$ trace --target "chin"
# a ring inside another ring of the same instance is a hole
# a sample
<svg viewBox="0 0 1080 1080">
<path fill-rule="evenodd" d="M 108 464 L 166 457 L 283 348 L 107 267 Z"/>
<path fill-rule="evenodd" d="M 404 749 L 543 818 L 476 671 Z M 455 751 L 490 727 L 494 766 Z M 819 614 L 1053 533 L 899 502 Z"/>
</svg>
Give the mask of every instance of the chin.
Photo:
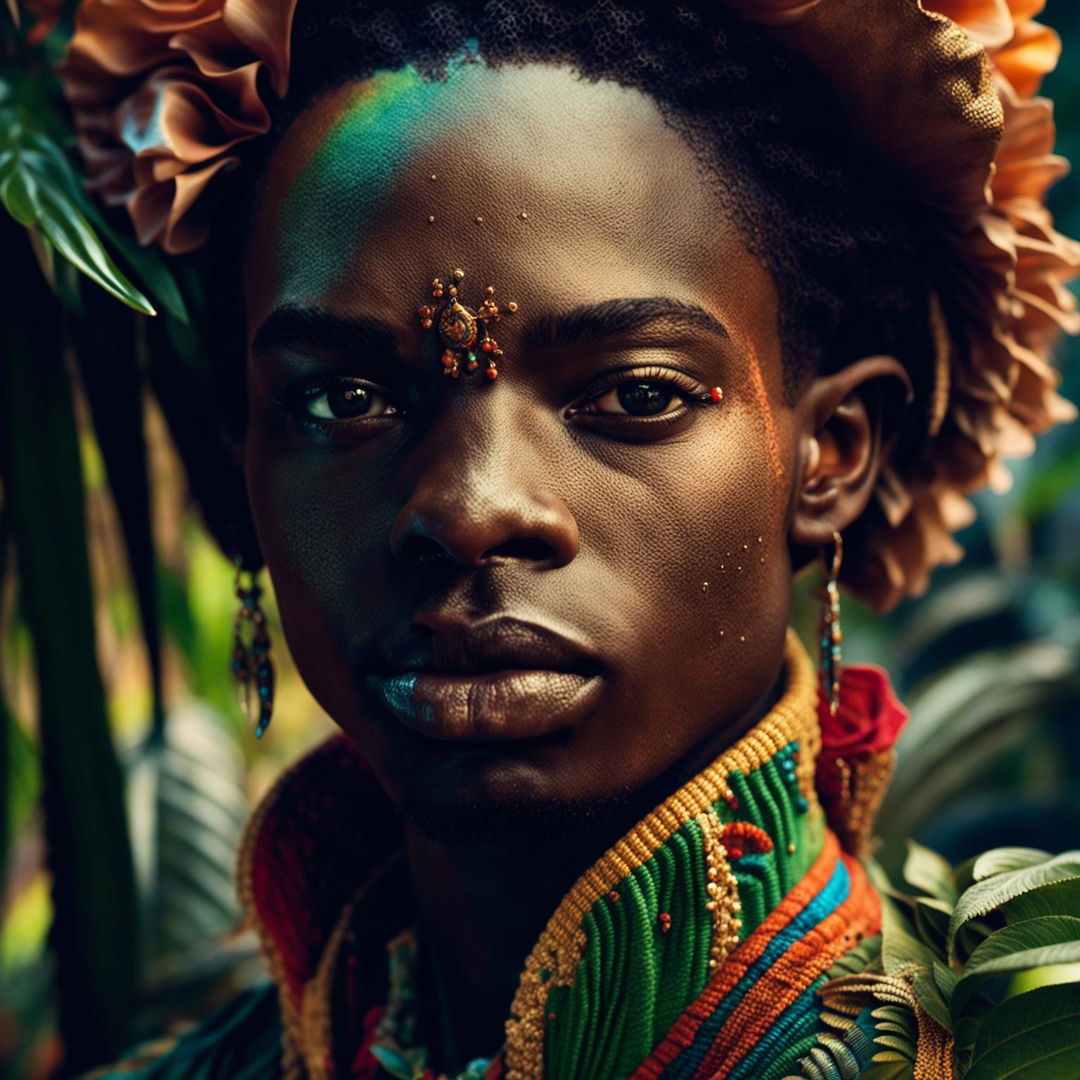
<svg viewBox="0 0 1080 1080">
<path fill-rule="evenodd" d="M 572 828 L 593 830 L 620 816 L 630 799 L 629 790 L 608 791 L 592 790 L 592 785 L 572 782 L 598 773 L 568 766 L 565 746 L 526 747 L 516 743 L 501 743 L 455 750 L 440 746 L 437 753 L 421 755 L 427 760 L 414 762 L 399 788 L 396 803 L 406 823 L 441 844 L 470 845 L 518 840 L 556 840 Z"/>
</svg>

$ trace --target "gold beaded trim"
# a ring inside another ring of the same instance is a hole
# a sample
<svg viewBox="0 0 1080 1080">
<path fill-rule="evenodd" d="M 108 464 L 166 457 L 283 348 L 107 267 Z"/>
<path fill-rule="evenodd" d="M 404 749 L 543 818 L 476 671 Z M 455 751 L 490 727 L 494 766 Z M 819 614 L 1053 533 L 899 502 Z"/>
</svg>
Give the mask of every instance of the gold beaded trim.
<svg viewBox="0 0 1080 1080">
<path fill-rule="evenodd" d="M 800 790 L 812 809 L 817 807 L 814 779 L 815 760 L 821 746 L 817 714 L 818 689 L 815 668 L 796 633 L 789 628 L 784 649 L 788 685 L 779 703 L 746 735 L 650 813 L 583 874 L 560 903 L 526 961 L 506 1026 L 506 1080 L 543 1080 L 544 1017 L 547 995 L 552 987 L 571 985 L 587 941 L 581 923 L 593 905 L 646 860 L 688 821 L 707 814 L 729 791 L 728 776 L 736 770 L 748 775 L 794 741 L 801 743 L 795 772 Z"/>
<path fill-rule="evenodd" d="M 712 914 L 713 927 L 710 948 L 709 969 L 717 969 L 739 942 L 738 934 L 743 925 L 740 916 L 742 908 L 737 889 L 737 880 L 731 869 L 726 849 L 721 841 L 723 825 L 713 807 L 696 818 L 703 835 L 707 879 L 706 886 L 707 895 L 705 906 Z"/>
</svg>

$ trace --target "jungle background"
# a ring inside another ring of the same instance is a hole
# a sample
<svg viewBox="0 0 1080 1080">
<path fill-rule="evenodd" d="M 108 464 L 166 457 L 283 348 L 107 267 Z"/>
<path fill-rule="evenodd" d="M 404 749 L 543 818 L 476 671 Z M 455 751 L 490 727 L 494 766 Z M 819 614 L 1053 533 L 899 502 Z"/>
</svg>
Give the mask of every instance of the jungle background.
<svg viewBox="0 0 1080 1080">
<path fill-rule="evenodd" d="M 234 853 L 247 812 L 284 765 L 333 729 L 291 669 L 269 597 L 278 679 L 274 722 L 258 743 L 240 709 L 231 671 L 234 569 L 208 534 L 189 490 L 169 425 L 197 440 L 199 398 L 172 380 L 169 364 L 198 363 L 184 298 L 198 283 L 177 281 L 154 255 L 141 251 L 85 196 L 75 172 L 65 115 L 48 70 L 70 28 L 71 4 L 9 1 L 0 18 L 0 349 L 0 1080 L 73 1075 L 185 1017 L 201 1015 L 262 975 L 253 939 L 241 929 L 233 884 Z M 979 521 L 960 537 L 968 553 L 961 566 L 939 571 L 928 594 L 882 619 L 844 601 L 845 660 L 883 663 L 912 712 L 890 797 L 880 818 L 885 866 L 896 868 L 909 835 L 956 862 L 990 846 L 1034 844 L 1052 851 L 1079 846 L 1080 805 L 1080 423 L 1044 436 L 1034 457 L 1012 463 L 1016 483 L 1007 494 L 978 496 Z M 1043 18 L 1063 36 L 1065 60 L 1044 84 L 1057 106 L 1060 152 L 1080 162 L 1080 4 L 1051 0 Z M 1051 203 L 1062 231 L 1080 237 L 1080 178 L 1058 184 Z M 814 636 L 813 577 L 796 582 L 797 623 L 809 642 Z M 1061 348 L 1065 395 L 1080 402 L 1080 341 Z M 154 306 L 164 318 L 132 317 Z"/>
</svg>

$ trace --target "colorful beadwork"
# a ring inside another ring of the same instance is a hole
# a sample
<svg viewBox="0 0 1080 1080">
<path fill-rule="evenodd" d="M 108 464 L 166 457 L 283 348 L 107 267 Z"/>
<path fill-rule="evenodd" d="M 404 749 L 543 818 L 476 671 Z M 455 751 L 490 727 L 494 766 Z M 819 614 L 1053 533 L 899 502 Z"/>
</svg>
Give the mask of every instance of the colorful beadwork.
<svg viewBox="0 0 1080 1080">
<path fill-rule="evenodd" d="M 483 359 L 485 376 L 492 381 L 499 375 L 497 363 L 504 353 L 489 332 L 489 325 L 501 321 L 501 311 L 494 299 L 495 288 L 487 286 L 481 306 L 474 311 L 463 304 L 459 297 L 459 287 L 465 276 L 463 269 L 454 269 L 447 284 L 437 277 L 432 283 L 431 296 L 435 303 L 420 306 L 417 312 L 421 328 L 427 330 L 436 329 L 443 350 L 440 359 L 444 374 L 457 379 L 463 370 L 470 373 L 478 370 Z M 507 312 L 516 312 L 519 306 L 513 300 L 507 304 Z"/>
<path fill-rule="evenodd" d="M 788 1074 L 812 1047 L 820 1024 L 814 995 L 828 969 L 859 935 L 877 932 L 877 900 L 859 864 L 842 853 L 812 790 L 819 741 L 816 674 L 809 658 L 792 634 L 787 649 L 787 688 L 779 703 L 754 729 L 646 817 L 585 872 L 561 903 L 527 961 L 511 1011 L 506 1044 L 494 1057 L 470 1063 L 470 1080 L 482 1070 L 483 1080 L 625 1080 L 777 1079 Z M 255 840 L 244 844 L 240 877 L 246 910 L 255 913 L 252 873 L 263 867 L 262 913 L 279 922 L 267 953 L 282 993 L 288 1079 L 332 1080 L 341 1075 L 333 1057 L 355 1047 L 350 1077 L 375 1080 L 390 1059 L 405 1069 L 420 1065 L 424 1080 L 435 1080 L 421 1047 L 409 1043 L 407 1023 L 388 1032 L 386 1008 L 371 1008 L 353 1042 L 358 1010 L 333 1004 L 355 955 L 350 944 L 373 934 L 362 891 L 377 895 L 377 878 L 354 893 L 320 946 L 280 908 L 269 882 L 304 880 L 294 869 L 285 875 L 276 832 L 267 829 L 262 841 L 273 854 L 269 867 L 253 857 Z M 346 769 L 341 782 L 358 788 L 375 782 L 327 746 L 305 790 L 325 793 L 331 769 Z M 259 808 L 254 829 L 269 811 L 293 829 L 299 815 L 305 843 L 332 830 L 306 817 L 310 808 L 290 798 L 276 811 Z M 332 829 L 371 830 L 371 804 L 367 795 L 357 803 L 364 822 L 342 822 L 335 808 Z M 381 941 L 392 941 L 408 923 L 397 923 Z M 372 832 L 385 850 L 386 821 Z"/>
</svg>

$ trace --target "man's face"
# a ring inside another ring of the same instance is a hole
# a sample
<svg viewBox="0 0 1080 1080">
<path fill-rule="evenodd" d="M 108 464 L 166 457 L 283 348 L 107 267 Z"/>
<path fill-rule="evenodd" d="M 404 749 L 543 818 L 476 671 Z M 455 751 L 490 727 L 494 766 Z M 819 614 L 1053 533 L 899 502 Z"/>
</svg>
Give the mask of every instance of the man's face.
<svg viewBox="0 0 1080 1080">
<path fill-rule="evenodd" d="M 475 64 L 457 67 L 445 82 L 424 82 L 407 70 L 348 85 L 319 98 L 292 126 L 268 164 L 247 259 L 250 406 L 245 465 L 258 536 L 274 582 L 289 646 L 313 695 L 367 756 L 392 799 L 421 816 L 604 802 L 634 790 L 734 725 L 768 696 L 778 675 L 788 611 L 788 516 L 796 454 L 796 414 L 782 404 L 777 300 L 770 278 L 722 211 L 712 178 L 646 95 L 538 65 L 494 70 Z M 457 267 L 464 271 L 459 300 L 475 311 L 491 285 L 503 317 L 489 328 L 503 351 L 495 380 L 480 371 L 445 378 L 436 330 L 422 330 L 417 311 Z"/>
</svg>

